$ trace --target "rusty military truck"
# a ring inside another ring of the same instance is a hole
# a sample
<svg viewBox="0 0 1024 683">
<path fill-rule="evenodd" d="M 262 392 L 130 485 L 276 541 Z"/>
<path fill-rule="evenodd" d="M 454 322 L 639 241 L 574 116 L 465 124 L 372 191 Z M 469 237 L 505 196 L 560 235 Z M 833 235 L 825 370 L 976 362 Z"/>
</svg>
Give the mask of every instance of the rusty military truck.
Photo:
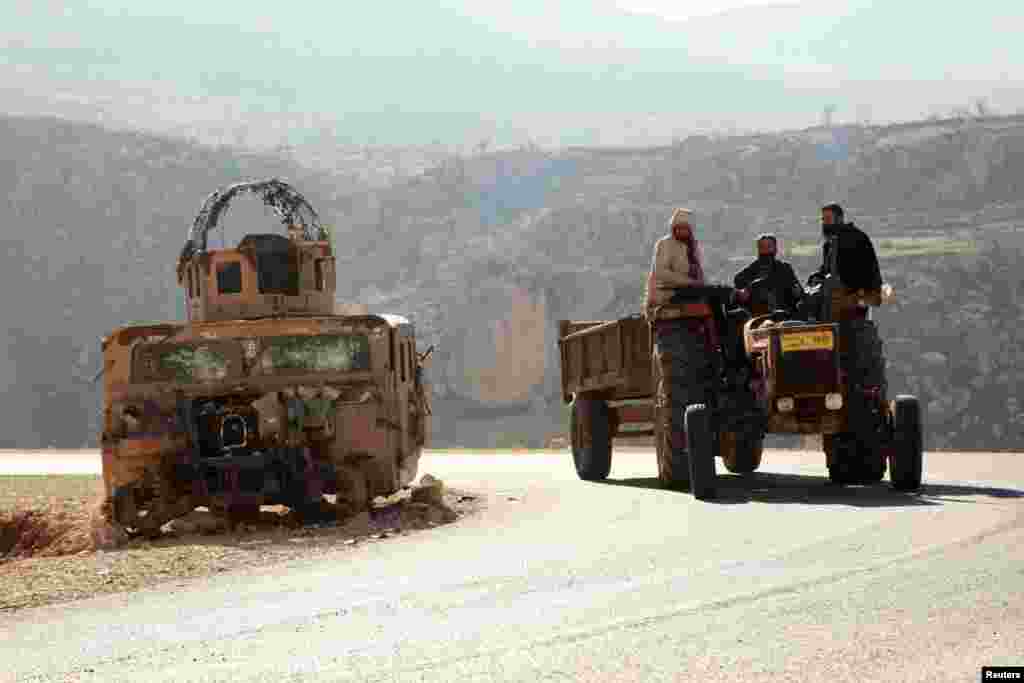
<svg viewBox="0 0 1024 683">
<path fill-rule="evenodd" d="M 177 262 L 177 279 L 187 303 L 186 321 L 122 326 L 104 338 L 102 465 L 109 517 L 128 534 L 157 535 L 162 525 L 199 507 L 236 519 L 256 514 L 262 505 L 286 505 L 304 521 L 333 516 L 344 518 L 368 508 L 374 496 L 388 496 L 413 483 L 429 433 L 429 393 L 422 373 L 427 354 L 417 352 L 414 326 L 402 316 L 369 314 L 364 307 L 337 305 L 335 263 L 330 236 L 307 201 L 286 182 L 274 179 L 236 184 L 212 193 L 201 208 Z M 287 234 L 247 233 L 234 248 L 210 249 L 206 239 L 234 197 L 254 192 L 280 217 Z"/>
</svg>

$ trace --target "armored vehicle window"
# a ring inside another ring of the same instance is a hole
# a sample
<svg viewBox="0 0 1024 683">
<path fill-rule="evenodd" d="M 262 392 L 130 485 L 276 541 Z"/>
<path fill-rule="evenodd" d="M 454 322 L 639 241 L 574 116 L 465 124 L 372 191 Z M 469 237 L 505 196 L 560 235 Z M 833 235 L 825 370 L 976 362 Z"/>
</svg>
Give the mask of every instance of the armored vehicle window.
<svg viewBox="0 0 1024 683">
<path fill-rule="evenodd" d="M 288 238 L 272 234 L 257 234 L 246 236 L 239 244 L 239 249 L 251 250 L 255 258 L 258 291 L 262 294 L 276 294 L 294 296 L 299 295 L 300 273 L 299 252 Z"/>
<path fill-rule="evenodd" d="M 144 345 L 138 350 L 132 381 L 174 381 L 187 383 L 219 380 L 228 376 L 230 360 L 222 351 L 211 346 L 204 345 Z"/>
<path fill-rule="evenodd" d="M 224 294 L 237 294 L 242 292 L 242 282 L 241 263 L 236 261 L 217 264 L 217 280 L 219 293 Z"/>
<path fill-rule="evenodd" d="M 337 334 L 332 335 L 275 337 L 264 339 L 260 363 L 261 368 L 266 371 L 301 372 L 334 371 L 351 371 L 370 370 L 369 340 L 365 334 Z"/>
</svg>

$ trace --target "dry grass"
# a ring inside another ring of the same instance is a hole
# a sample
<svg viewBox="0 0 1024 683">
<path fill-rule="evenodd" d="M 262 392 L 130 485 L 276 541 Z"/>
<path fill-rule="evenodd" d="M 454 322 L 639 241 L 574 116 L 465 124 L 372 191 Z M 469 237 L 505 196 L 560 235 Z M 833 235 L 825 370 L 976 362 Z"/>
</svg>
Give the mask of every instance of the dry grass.
<svg viewBox="0 0 1024 683">
<path fill-rule="evenodd" d="M 97 531 L 102 527 L 97 513 L 103 495 L 99 476 L 2 476 L 0 484 L 0 611 L 9 611 L 105 594 L 135 590 L 168 582 L 207 576 L 236 568 L 268 565 L 307 557 L 451 522 L 481 507 L 476 496 L 446 489 L 442 507 L 416 503 L 401 495 L 342 526 L 328 525 L 296 528 L 288 524 L 283 508 L 265 508 L 260 522 L 243 524 L 231 531 L 217 530 L 209 513 L 192 513 L 199 524 L 181 524 L 181 530 L 154 541 L 136 539 L 111 552 L 96 548 Z"/>
</svg>

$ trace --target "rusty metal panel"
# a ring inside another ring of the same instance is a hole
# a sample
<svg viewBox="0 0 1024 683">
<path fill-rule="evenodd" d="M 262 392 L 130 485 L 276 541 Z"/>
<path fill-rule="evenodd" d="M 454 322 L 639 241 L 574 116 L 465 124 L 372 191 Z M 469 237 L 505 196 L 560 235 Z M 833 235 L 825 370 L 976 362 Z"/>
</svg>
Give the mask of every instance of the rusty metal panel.
<svg viewBox="0 0 1024 683">
<path fill-rule="evenodd" d="M 393 428 L 384 417 L 378 405 L 372 404 L 339 406 L 335 416 L 340 427 L 336 436 L 337 443 L 343 452 L 374 454 L 385 452 L 388 440 L 387 430 Z"/>
<path fill-rule="evenodd" d="M 774 412 L 769 415 L 767 427 L 768 433 L 813 434 L 821 433 L 826 434 L 836 433 L 843 430 L 843 419 L 841 414 L 837 412 L 831 412 L 819 418 L 800 420 L 797 415 Z"/>
<path fill-rule="evenodd" d="M 617 419 L 621 423 L 651 423 L 655 420 L 653 403 L 648 405 L 627 405 L 619 406 L 613 409 Z"/>
</svg>

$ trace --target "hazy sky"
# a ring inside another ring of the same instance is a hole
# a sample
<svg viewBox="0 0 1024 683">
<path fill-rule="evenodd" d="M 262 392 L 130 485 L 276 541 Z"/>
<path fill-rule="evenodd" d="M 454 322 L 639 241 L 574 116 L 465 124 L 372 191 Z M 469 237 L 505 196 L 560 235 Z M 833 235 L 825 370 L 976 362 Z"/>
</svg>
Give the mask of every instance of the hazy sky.
<svg viewBox="0 0 1024 683">
<path fill-rule="evenodd" d="M 626 11 L 655 14 L 671 20 L 683 20 L 694 17 L 711 15 L 734 9 L 759 6 L 795 5 L 806 3 L 790 0 L 687 0 L 615 0 L 615 5 Z"/>
<path fill-rule="evenodd" d="M 997 113 L 1023 112 L 1024 15 L 1017 0 L 940 4 L 930 0 L 379 0 L 357 3 L 310 0 L 299 8 L 270 0 L 176 0 L 173 4 L 131 0 L 0 0 L 0 111 L 61 113 L 102 107 L 101 120 L 125 120 L 147 126 L 224 128 L 230 139 L 294 137 L 292 127 L 320 130 L 320 123 L 287 124 L 284 116 L 321 118 L 353 139 L 403 144 L 491 136 L 538 140 L 668 139 L 695 130 L 766 129 L 815 125 L 826 106 L 836 106 L 835 121 L 895 121 L 947 114 L 983 98 Z"/>
</svg>

